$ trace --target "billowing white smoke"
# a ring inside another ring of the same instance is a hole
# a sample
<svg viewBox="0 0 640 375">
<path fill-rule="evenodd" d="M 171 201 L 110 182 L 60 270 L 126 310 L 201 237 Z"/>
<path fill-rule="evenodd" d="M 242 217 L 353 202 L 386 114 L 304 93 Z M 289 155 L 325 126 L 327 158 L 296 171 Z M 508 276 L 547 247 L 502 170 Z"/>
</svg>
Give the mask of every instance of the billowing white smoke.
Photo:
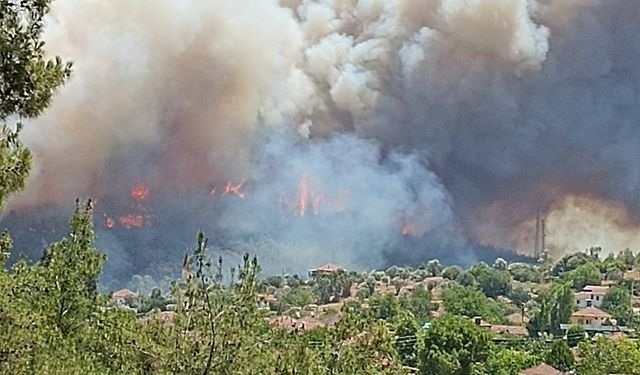
<svg viewBox="0 0 640 375">
<path fill-rule="evenodd" d="M 47 31 L 48 51 L 75 61 L 75 77 L 56 97 L 50 111 L 26 127 L 23 136 L 36 155 L 35 169 L 26 191 L 11 202 L 14 208 L 50 202 L 67 203 L 77 196 L 107 196 L 114 186 L 130 185 L 132 177 L 145 179 L 152 189 L 206 191 L 222 181 L 247 179 L 245 205 L 229 206 L 217 221 L 231 232 L 271 231 L 281 236 L 312 233 L 326 240 L 327 258 L 345 251 L 339 260 L 371 264 L 379 261 L 391 229 L 414 219 L 423 234 L 466 238 L 499 246 L 522 246 L 515 234 L 538 208 L 546 209 L 569 194 L 596 196 L 621 201 L 636 213 L 640 179 L 636 152 L 640 144 L 640 74 L 634 64 L 639 58 L 640 9 L 634 1 L 530 0 L 255 0 L 223 1 L 55 0 Z M 304 175 L 326 196 L 338 194 L 334 189 L 349 191 L 348 211 L 331 225 L 319 219 L 284 225 L 277 194 L 293 194 Z"/>
</svg>

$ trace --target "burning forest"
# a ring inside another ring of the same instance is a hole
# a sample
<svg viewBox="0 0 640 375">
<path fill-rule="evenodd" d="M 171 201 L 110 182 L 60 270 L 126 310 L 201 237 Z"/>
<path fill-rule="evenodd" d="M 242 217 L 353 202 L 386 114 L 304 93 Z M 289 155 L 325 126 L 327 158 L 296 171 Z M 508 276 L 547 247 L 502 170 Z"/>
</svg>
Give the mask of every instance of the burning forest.
<svg viewBox="0 0 640 375">
<path fill-rule="evenodd" d="M 300 272 L 312 265 L 332 261 L 353 269 L 420 262 L 430 259 L 467 264 L 483 259 L 492 260 L 503 250 L 531 254 L 537 212 L 547 217 L 547 246 L 555 256 L 596 244 L 611 252 L 638 247 L 640 172 L 637 150 L 640 146 L 640 72 L 637 68 L 640 9 L 633 1 L 489 0 L 485 1 L 433 0 L 354 1 L 348 0 L 212 1 L 190 4 L 169 0 L 155 3 L 133 0 L 55 0 L 44 31 L 48 51 L 75 61 L 74 74 L 41 117 L 28 121 L 21 136 L 34 155 L 34 168 L 24 191 L 12 197 L 0 223 L 13 231 L 19 250 L 39 251 L 63 229 L 76 197 L 94 198 L 98 244 L 109 256 L 106 272 L 113 280 L 125 280 L 135 273 L 151 273 L 177 265 L 200 227 L 208 233 L 215 251 L 232 257 L 245 251 L 257 253 L 266 269 Z"/>
</svg>

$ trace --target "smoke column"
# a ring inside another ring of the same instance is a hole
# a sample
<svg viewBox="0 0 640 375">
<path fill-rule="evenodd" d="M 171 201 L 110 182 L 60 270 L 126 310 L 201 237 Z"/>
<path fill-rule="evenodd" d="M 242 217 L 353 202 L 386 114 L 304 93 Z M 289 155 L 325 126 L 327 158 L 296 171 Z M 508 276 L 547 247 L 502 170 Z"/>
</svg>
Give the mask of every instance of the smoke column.
<svg viewBox="0 0 640 375">
<path fill-rule="evenodd" d="M 476 259 L 477 248 L 486 245 L 528 252 L 532 247 L 536 211 L 542 210 L 548 218 L 548 244 L 555 255 L 597 244 L 612 252 L 640 245 L 638 230 L 640 181 L 640 70 L 636 68 L 640 57 L 640 8 L 634 0 L 343 0 L 224 1 L 55 0 L 46 34 L 47 50 L 75 62 L 74 78 L 58 93 L 46 114 L 26 125 L 23 137 L 35 154 L 35 166 L 26 190 L 9 202 L 14 214 L 45 207 L 69 205 L 76 196 L 93 196 L 107 213 L 137 182 L 146 185 L 157 224 L 135 251 L 125 249 L 128 238 L 106 231 L 101 237 L 121 263 L 135 268 L 152 257 L 140 258 L 140 248 L 157 246 L 153 240 L 162 235 L 179 238 L 178 254 L 185 249 L 198 226 L 212 229 L 218 244 L 244 243 L 269 261 L 300 269 L 328 259 L 356 267 L 374 267 L 390 262 L 425 260 L 444 251 L 460 259 Z M 421 239 L 408 248 L 403 242 Z"/>
</svg>

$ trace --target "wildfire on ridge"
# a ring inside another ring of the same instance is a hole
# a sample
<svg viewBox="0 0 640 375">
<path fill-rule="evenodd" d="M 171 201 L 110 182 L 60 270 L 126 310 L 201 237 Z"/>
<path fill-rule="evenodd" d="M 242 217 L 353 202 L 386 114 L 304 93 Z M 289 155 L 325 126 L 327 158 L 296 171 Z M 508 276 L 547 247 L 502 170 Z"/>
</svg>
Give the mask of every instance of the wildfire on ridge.
<svg viewBox="0 0 640 375">
<path fill-rule="evenodd" d="M 232 194 L 237 196 L 238 198 L 243 199 L 245 198 L 245 194 L 241 190 L 243 187 L 245 183 L 244 179 L 243 181 L 242 181 L 238 184 L 234 184 L 230 182 L 227 182 L 223 194 L 224 195 Z M 215 194 L 215 189 L 213 189 L 211 195 Z"/>
<path fill-rule="evenodd" d="M 349 196 L 348 190 L 344 189 L 339 189 L 337 193 L 330 195 L 327 199 L 327 194 L 318 192 L 314 188 L 312 181 L 308 176 L 302 176 L 299 180 L 296 193 L 288 194 L 284 192 L 280 193 L 278 200 L 279 205 L 288 213 L 298 217 L 303 217 L 307 215 L 319 215 L 321 211 L 328 212 L 343 212 L 346 208 L 347 203 Z"/>
<path fill-rule="evenodd" d="M 120 216 L 119 221 L 122 226 L 127 229 L 136 228 L 141 228 L 144 226 L 145 222 L 144 217 L 141 215 L 127 214 L 129 215 Z"/>
<path fill-rule="evenodd" d="M 132 187 L 130 192 L 130 196 L 133 200 L 133 204 L 129 204 L 131 212 L 116 216 L 109 216 L 105 214 L 105 227 L 110 230 L 116 229 L 116 226 L 126 229 L 141 228 L 145 226 L 149 226 L 152 223 L 149 221 L 150 215 L 145 214 L 146 211 L 144 202 L 149 195 L 150 189 L 140 182 Z"/>
<path fill-rule="evenodd" d="M 138 201 L 146 199 L 149 193 L 149 188 L 143 185 L 143 184 L 139 184 L 135 186 L 134 186 L 131 191 L 131 196 L 134 200 L 138 200 Z"/>
<path fill-rule="evenodd" d="M 405 236 L 417 237 L 418 235 L 418 229 L 417 225 L 413 224 L 405 224 L 402 229 L 402 235 Z"/>
</svg>

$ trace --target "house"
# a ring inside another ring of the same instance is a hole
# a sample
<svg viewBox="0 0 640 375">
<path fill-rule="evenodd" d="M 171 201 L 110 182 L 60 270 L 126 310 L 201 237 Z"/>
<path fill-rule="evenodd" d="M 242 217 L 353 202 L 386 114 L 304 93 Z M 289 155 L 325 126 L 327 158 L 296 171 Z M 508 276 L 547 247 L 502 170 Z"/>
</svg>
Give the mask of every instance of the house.
<svg viewBox="0 0 640 375">
<path fill-rule="evenodd" d="M 595 307 L 587 307 L 574 312 L 571 317 L 571 324 L 560 324 L 561 329 L 566 331 L 572 327 L 570 326 L 577 325 L 582 326 L 586 331 L 592 334 L 595 333 L 602 333 L 604 334 L 617 332 L 630 333 L 634 332 L 634 330 L 626 326 L 621 326 L 617 325 L 615 319 L 611 319 L 611 315 Z M 606 322 L 609 324 L 604 324 Z"/>
<path fill-rule="evenodd" d="M 269 306 L 278 302 L 277 298 L 273 295 L 269 294 L 259 294 L 257 295 L 258 305 L 259 309 L 263 309 L 267 310 L 271 307 Z"/>
<path fill-rule="evenodd" d="M 587 307 L 573 313 L 571 316 L 571 323 L 575 325 L 585 326 L 600 327 L 607 320 L 611 319 L 611 315 L 595 307 Z"/>
<path fill-rule="evenodd" d="M 493 333 L 498 335 L 517 336 L 528 336 L 528 332 L 526 328 L 522 326 L 496 325 L 484 321 L 479 317 L 475 317 L 471 320 L 478 326 L 489 330 Z"/>
<path fill-rule="evenodd" d="M 544 363 L 540 365 L 523 371 L 518 374 L 520 375 L 562 375 L 566 374 Z"/>
<path fill-rule="evenodd" d="M 122 289 L 112 293 L 111 298 L 112 302 L 115 304 L 123 306 L 128 304 L 127 302 L 138 298 L 137 294 L 128 289 Z"/>
<path fill-rule="evenodd" d="M 590 307 L 601 307 L 604 297 L 607 293 L 610 288 L 607 286 L 599 286 L 587 285 L 579 292 L 574 294 L 576 305 L 579 309 Z"/>
<path fill-rule="evenodd" d="M 314 269 L 309 269 L 308 273 L 310 277 L 315 277 L 322 274 L 328 274 L 344 272 L 345 270 L 342 268 L 332 263 L 328 263 L 326 264 Z"/>
</svg>

